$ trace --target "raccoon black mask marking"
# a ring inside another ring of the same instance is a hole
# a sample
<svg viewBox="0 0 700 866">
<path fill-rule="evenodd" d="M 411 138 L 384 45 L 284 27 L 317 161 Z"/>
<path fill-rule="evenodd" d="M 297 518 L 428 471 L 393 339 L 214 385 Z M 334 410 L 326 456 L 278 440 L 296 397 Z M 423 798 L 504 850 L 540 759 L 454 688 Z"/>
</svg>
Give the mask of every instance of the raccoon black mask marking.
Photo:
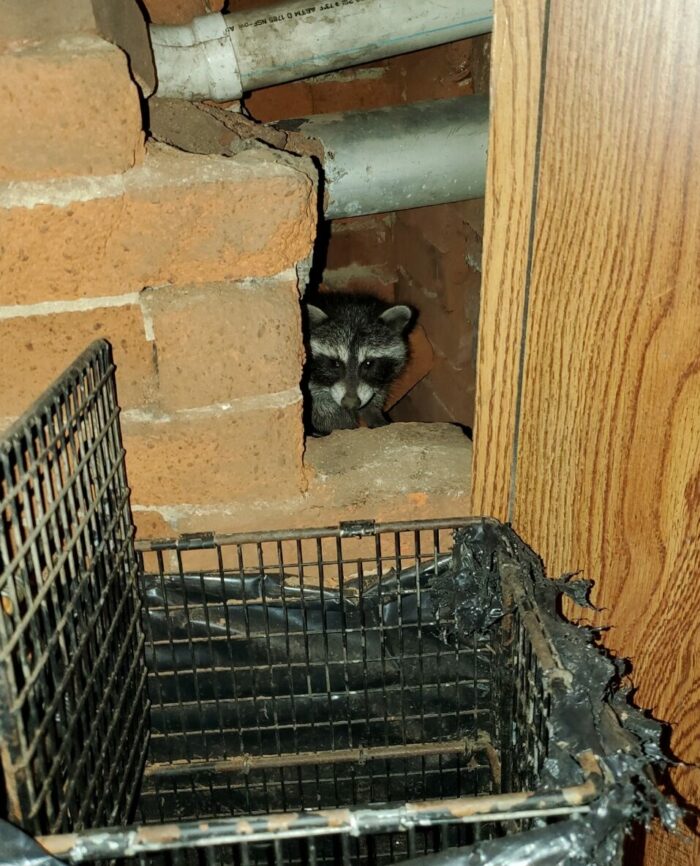
<svg viewBox="0 0 700 866">
<path fill-rule="evenodd" d="M 319 297 L 318 306 L 307 304 L 310 342 L 309 373 L 309 390 L 311 398 L 311 423 L 315 432 L 325 434 L 333 430 L 357 427 L 360 417 L 371 427 L 379 427 L 389 423 L 383 414 L 382 408 L 391 385 L 405 366 L 408 356 L 408 345 L 405 333 L 412 316 L 410 308 L 402 305 L 390 306 L 369 295 L 331 293 Z"/>
</svg>

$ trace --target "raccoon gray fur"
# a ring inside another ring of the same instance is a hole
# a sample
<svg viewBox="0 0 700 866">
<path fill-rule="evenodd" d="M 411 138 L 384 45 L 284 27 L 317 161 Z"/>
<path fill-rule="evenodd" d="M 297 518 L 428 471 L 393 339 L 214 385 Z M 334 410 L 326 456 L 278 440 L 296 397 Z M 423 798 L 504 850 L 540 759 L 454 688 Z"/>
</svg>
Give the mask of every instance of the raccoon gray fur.
<svg viewBox="0 0 700 866">
<path fill-rule="evenodd" d="M 310 351 L 308 370 L 308 387 L 311 399 L 311 426 L 313 432 L 323 435 L 338 429 L 356 428 L 361 418 L 371 428 L 389 424 L 382 411 L 389 389 L 406 364 L 409 355 L 406 333 L 412 317 L 412 309 L 403 305 L 389 305 L 370 295 L 362 294 L 328 293 L 320 295 L 316 305 L 307 304 Z"/>
</svg>

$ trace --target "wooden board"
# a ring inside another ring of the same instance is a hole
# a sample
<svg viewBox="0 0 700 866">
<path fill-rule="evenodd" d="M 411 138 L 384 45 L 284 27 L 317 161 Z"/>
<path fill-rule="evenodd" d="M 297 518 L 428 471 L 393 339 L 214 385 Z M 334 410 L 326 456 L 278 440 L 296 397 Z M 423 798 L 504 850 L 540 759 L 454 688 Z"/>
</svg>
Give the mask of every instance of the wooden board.
<svg viewBox="0 0 700 866">
<path fill-rule="evenodd" d="M 531 242 L 532 194 L 537 149 L 538 119 L 542 63 L 545 0 L 499 0 L 494 6 L 490 105 L 492 117 L 489 138 L 482 270 L 483 274 L 477 371 L 488 371 L 477 376 L 475 440 L 483 445 L 474 451 L 472 512 L 506 519 L 516 430 L 515 413 L 521 352 L 521 332 L 529 251 Z"/>
<path fill-rule="evenodd" d="M 392 386 L 384 406 L 384 411 L 389 411 L 405 396 L 430 372 L 434 363 L 434 353 L 433 348 L 422 326 L 416 325 L 409 334 L 409 340 L 410 354 L 408 364 L 402 373 Z"/>
<path fill-rule="evenodd" d="M 494 98 L 491 141 L 514 141 L 513 163 L 540 162 L 531 190 L 511 177 L 510 196 L 489 173 L 489 195 L 499 194 L 501 201 L 487 203 L 485 265 L 501 259 L 512 264 L 485 279 L 481 330 L 478 417 L 475 439 L 474 500 L 480 512 L 512 516 L 515 528 L 543 557 L 551 574 L 580 569 L 596 581 L 594 600 L 605 609 L 594 621 L 614 626 L 603 639 L 616 652 L 632 659 L 638 702 L 674 724 L 672 747 L 685 761 L 700 762 L 700 292 L 700 11 L 696 0 L 620 0 L 605 4 L 550 0 L 539 153 L 518 129 L 531 128 L 533 96 L 510 111 L 505 96 Z M 503 63 L 528 67 L 532 41 L 529 13 L 505 0 L 496 0 L 496 15 L 511 15 L 512 45 L 494 42 L 494 71 Z M 646 845 L 648 866 L 700 863 L 700 846 L 654 836 Z M 508 233 L 508 225 L 531 208 L 532 258 L 522 273 L 524 228 Z M 681 794 L 700 805 L 700 771 L 688 769 L 675 774 Z M 513 347 L 517 347 L 523 370 L 521 388 L 513 390 Z M 526 296 L 525 328 L 520 328 L 510 306 L 522 307 Z M 509 509 L 506 480 L 514 492 Z"/>
</svg>

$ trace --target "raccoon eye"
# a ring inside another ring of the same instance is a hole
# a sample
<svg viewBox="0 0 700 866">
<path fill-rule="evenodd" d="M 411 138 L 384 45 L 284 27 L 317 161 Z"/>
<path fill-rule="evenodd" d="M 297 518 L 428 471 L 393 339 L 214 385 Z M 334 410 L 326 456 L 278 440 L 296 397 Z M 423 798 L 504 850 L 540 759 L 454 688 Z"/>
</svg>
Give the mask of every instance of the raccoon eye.
<svg viewBox="0 0 700 866">
<path fill-rule="evenodd" d="M 374 365 L 374 359 L 366 359 L 362 364 L 362 368 L 367 370 L 371 369 Z"/>
<path fill-rule="evenodd" d="M 337 359 L 333 359 L 331 363 L 332 368 L 335 369 L 339 369 L 341 366 L 341 361 Z"/>
</svg>

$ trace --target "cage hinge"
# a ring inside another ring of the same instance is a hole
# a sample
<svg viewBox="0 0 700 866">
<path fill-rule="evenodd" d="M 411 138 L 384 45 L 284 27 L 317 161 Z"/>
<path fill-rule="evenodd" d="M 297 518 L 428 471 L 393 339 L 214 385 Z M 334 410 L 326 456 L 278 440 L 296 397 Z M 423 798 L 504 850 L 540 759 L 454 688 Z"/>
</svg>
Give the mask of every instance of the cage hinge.
<svg viewBox="0 0 700 866">
<path fill-rule="evenodd" d="M 207 548 L 215 547 L 214 532 L 207 532 L 205 533 L 196 533 L 184 534 L 179 537 L 177 541 L 177 548 L 183 550 Z"/>
<path fill-rule="evenodd" d="M 362 520 L 358 521 L 350 521 L 340 522 L 339 527 L 341 537 L 360 537 L 372 535 L 376 534 L 376 524 L 374 520 Z"/>
</svg>

